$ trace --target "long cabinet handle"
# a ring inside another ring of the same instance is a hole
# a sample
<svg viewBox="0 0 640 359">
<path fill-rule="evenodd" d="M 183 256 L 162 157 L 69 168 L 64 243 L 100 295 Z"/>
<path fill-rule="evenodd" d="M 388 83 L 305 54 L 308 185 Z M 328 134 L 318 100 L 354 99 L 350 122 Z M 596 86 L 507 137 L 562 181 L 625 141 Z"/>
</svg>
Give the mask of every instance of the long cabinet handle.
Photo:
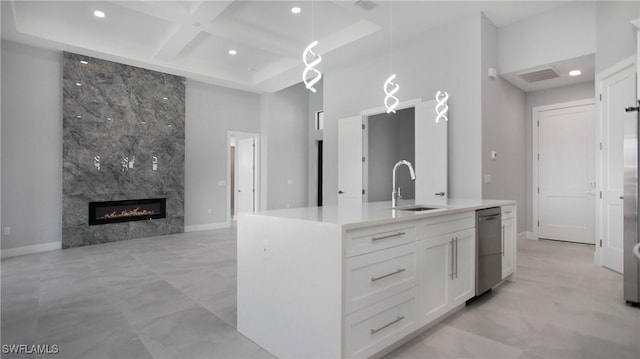
<svg viewBox="0 0 640 359">
<path fill-rule="evenodd" d="M 405 319 L 405 316 L 396 316 L 398 317 L 394 320 L 376 329 L 371 329 L 370 333 L 373 335 L 380 331 L 385 329 L 390 326 L 399 322 L 404 319 Z"/>
<path fill-rule="evenodd" d="M 455 237 L 455 278 L 459 277 L 458 276 L 458 241 L 458 237 Z"/>
<path fill-rule="evenodd" d="M 504 240 L 505 234 L 505 227 L 503 224 L 501 229 L 502 231 L 501 235 L 502 245 L 502 256 L 506 255 L 505 254 L 504 252 L 505 238 Z"/>
<path fill-rule="evenodd" d="M 454 277 L 454 239 L 451 239 L 450 243 L 451 245 L 451 267 L 450 276 L 453 281 Z"/>
<path fill-rule="evenodd" d="M 376 277 L 371 277 L 371 282 L 373 282 L 389 277 L 403 272 L 407 270 L 404 268 L 400 268 L 395 271 L 387 274 Z"/>
<path fill-rule="evenodd" d="M 386 239 L 403 236 L 404 235 L 407 233 L 403 232 L 398 232 L 396 233 L 387 235 L 376 237 L 372 237 L 371 241 L 376 241 Z"/>
</svg>

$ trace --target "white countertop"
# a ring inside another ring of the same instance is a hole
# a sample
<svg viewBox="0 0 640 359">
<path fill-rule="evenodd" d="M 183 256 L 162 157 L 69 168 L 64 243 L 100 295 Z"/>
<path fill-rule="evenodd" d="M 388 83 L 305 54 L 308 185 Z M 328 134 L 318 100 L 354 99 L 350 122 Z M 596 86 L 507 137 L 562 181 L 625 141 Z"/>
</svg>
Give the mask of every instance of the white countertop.
<svg viewBox="0 0 640 359">
<path fill-rule="evenodd" d="M 436 216 L 499 206 L 515 204 L 513 200 L 445 199 L 430 203 L 419 203 L 425 206 L 439 208 L 434 210 L 422 211 L 405 211 L 391 208 L 391 201 L 365 203 L 355 206 L 343 206 L 331 205 L 320 207 L 312 207 L 272 210 L 260 211 L 249 215 L 273 217 L 287 219 L 307 221 L 318 223 L 337 224 L 343 225 L 344 229 L 351 229 L 366 226 L 386 224 Z M 401 201 L 400 208 L 415 204 L 411 201 Z"/>
</svg>

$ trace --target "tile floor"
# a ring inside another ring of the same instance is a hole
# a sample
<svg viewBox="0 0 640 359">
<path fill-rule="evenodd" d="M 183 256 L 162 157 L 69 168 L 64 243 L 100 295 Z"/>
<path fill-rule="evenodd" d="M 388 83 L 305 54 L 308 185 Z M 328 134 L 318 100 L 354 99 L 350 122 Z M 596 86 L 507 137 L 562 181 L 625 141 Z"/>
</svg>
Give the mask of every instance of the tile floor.
<svg viewBox="0 0 640 359">
<path fill-rule="evenodd" d="M 1 344 L 56 344 L 61 352 L 57 355 L 25 355 L 21 357 L 98 358 L 272 358 L 270 354 L 235 331 L 236 305 L 236 257 L 235 228 L 119 242 L 5 259 L 1 264 Z M 548 241 L 525 241 L 519 242 L 518 263 L 518 281 L 507 283 L 391 353 L 386 358 L 640 358 L 640 309 L 627 307 L 622 302 L 622 276 L 592 264 L 593 247 Z M 17 356 L 2 354 L 3 359 Z"/>
</svg>

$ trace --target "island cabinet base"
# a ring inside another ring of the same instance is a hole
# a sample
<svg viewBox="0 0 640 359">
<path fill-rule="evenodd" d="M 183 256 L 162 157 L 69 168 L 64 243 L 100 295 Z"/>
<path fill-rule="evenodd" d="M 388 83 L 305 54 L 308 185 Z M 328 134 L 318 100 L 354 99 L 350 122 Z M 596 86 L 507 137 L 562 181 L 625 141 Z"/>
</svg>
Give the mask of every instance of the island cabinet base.
<svg viewBox="0 0 640 359">
<path fill-rule="evenodd" d="M 238 331 L 272 354 L 280 358 L 338 358 L 342 356 L 342 334 L 340 330 L 342 323 L 342 254 L 341 229 L 339 225 L 246 214 L 240 214 L 238 219 L 237 324 Z"/>
<path fill-rule="evenodd" d="M 464 211 L 458 210 L 425 216 L 344 224 L 267 214 L 240 214 L 238 221 L 238 331 L 277 357 L 286 358 L 317 358 L 370 357 L 385 354 L 463 307 L 466 301 L 475 295 L 476 240 L 475 227 L 475 208 Z M 506 251 L 516 250 L 509 242 Z"/>
</svg>

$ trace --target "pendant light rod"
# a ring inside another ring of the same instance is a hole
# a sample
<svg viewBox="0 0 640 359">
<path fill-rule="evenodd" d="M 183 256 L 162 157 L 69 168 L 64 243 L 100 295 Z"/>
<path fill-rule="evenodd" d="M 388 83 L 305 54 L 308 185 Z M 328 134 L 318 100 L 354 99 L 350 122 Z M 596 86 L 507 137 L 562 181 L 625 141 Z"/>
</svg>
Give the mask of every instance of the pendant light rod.
<svg viewBox="0 0 640 359">
<path fill-rule="evenodd" d="M 390 20 L 389 25 L 390 39 L 390 70 L 391 74 L 384 83 L 383 87 L 384 93 L 385 91 L 384 103 L 387 113 L 397 113 L 395 111 L 399 104 L 399 100 L 395 95 L 399 90 L 400 86 L 394 82 L 396 75 L 393 71 L 393 2 L 390 2 Z"/>
<path fill-rule="evenodd" d="M 302 79 L 307 89 L 314 93 L 318 92 L 313 86 L 322 79 L 322 73 L 318 70 L 315 67 L 321 63 L 322 57 L 312 49 L 319 44 L 317 40 L 313 40 L 305 49 L 303 52 L 302 59 L 305 66 L 302 75 Z M 312 9 L 311 14 L 311 34 L 313 39 L 315 34 L 314 23 L 315 12 L 314 1 L 312 0 L 311 5 Z"/>
</svg>

